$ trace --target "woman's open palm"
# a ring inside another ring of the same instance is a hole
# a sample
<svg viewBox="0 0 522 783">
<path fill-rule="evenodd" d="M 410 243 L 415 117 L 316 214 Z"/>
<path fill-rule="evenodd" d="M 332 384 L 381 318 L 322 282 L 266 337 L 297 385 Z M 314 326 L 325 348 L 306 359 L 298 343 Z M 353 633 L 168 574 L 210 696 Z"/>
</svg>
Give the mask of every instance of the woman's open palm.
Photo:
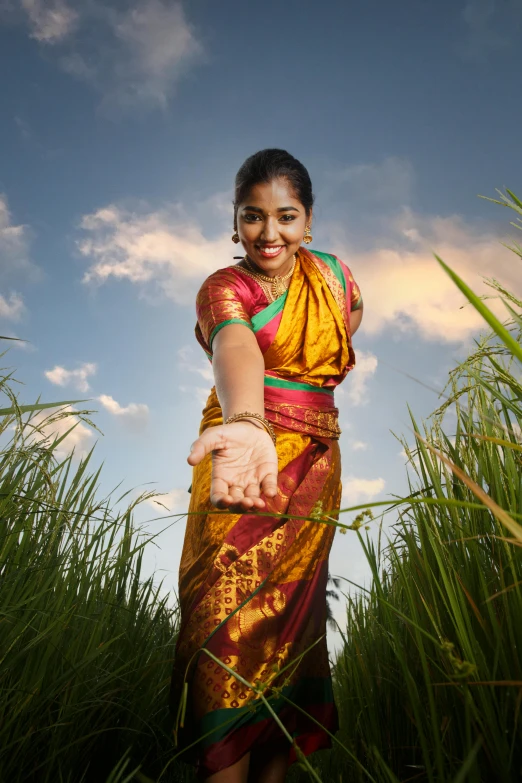
<svg viewBox="0 0 522 783">
<path fill-rule="evenodd" d="M 212 504 L 221 509 L 229 508 L 233 511 L 246 511 L 254 508 L 261 509 L 265 508 L 265 502 L 260 496 L 262 492 L 268 498 L 277 495 L 277 453 L 271 438 L 266 431 L 246 421 L 238 421 L 230 424 L 207 428 L 192 446 L 188 461 L 193 466 L 199 464 L 208 453 L 212 452 L 212 471 L 210 497 Z"/>
</svg>

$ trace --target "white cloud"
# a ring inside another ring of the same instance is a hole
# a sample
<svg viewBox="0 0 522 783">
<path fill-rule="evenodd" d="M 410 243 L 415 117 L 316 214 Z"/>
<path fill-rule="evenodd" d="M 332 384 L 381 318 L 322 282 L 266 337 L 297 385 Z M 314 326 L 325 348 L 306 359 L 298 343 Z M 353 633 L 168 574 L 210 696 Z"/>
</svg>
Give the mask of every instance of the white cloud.
<svg viewBox="0 0 522 783">
<path fill-rule="evenodd" d="M 363 451 L 368 449 L 368 443 L 361 441 L 359 441 L 355 440 L 350 443 L 350 449 L 353 451 Z"/>
<path fill-rule="evenodd" d="M 206 239 L 198 226 L 190 222 L 181 207 L 175 206 L 160 211 L 138 214 L 110 205 L 82 218 L 81 227 L 89 235 L 78 243 L 79 252 L 92 263 L 83 278 L 84 283 L 103 284 L 111 278 L 129 281 L 140 286 L 142 291 L 149 290 L 151 296 L 165 296 L 180 304 L 192 304 L 198 287 L 205 278 L 219 267 L 228 265 L 232 260 L 230 233 L 223 234 L 216 239 Z"/>
<path fill-rule="evenodd" d="M 193 373 L 201 376 L 209 384 L 205 386 L 184 384 L 178 387 L 183 393 L 190 394 L 203 408 L 206 405 L 211 389 L 214 384 L 214 378 L 212 366 L 208 360 L 201 358 L 198 362 L 194 358 L 194 349 L 190 346 L 182 346 L 178 351 L 178 369 L 186 376 L 187 373 Z"/>
<path fill-rule="evenodd" d="M 140 422 L 144 423 L 148 419 L 149 409 L 146 404 L 138 403 L 131 403 L 125 407 L 121 406 L 111 395 L 102 394 L 97 398 L 111 415 L 129 420 L 133 420 L 137 423 Z"/>
<path fill-rule="evenodd" d="M 0 293 L 0 317 L 15 321 L 19 321 L 26 309 L 22 298 L 17 292 L 12 292 L 7 299 Z"/>
<path fill-rule="evenodd" d="M 370 352 L 359 350 L 356 353 L 356 364 L 353 370 L 349 374 L 343 389 L 346 393 L 349 401 L 352 406 L 358 406 L 368 403 L 368 385 L 370 378 L 374 375 L 377 368 L 378 362 L 377 358 Z"/>
<path fill-rule="evenodd" d="M 29 260 L 29 228 L 24 225 L 15 225 L 12 220 L 7 198 L 5 194 L 0 193 L 0 274 L 2 278 L 12 277 L 21 273 L 26 279 L 37 280 L 40 276 L 39 269 Z"/>
<path fill-rule="evenodd" d="M 362 328 L 365 334 L 375 335 L 385 331 L 389 336 L 411 332 L 423 339 L 445 342 L 458 342 L 466 339 L 484 327 L 484 323 L 436 261 L 433 255 L 434 251 L 479 294 L 491 292 L 483 282 L 482 277 L 496 277 L 514 292 L 522 292 L 520 261 L 492 234 L 473 227 L 457 216 L 421 218 L 406 207 L 399 217 L 390 222 L 387 236 L 380 237 L 372 249 L 361 251 L 353 249 L 347 241 L 339 241 L 338 255 L 347 262 L 361 288 L 365 307 Z"/>
<path fill-rule="evenodd" d="M 65 39 L 74 31 L 79 15 L 63 0 L 21 0 L 21 5 L 27 15 L 31 31 L 31 37 L 43 43 L 54 44 Z"/>
<path fill-rule="evenodd" d="M 378 365 L 377 357 L 370 352 L 366 352 L 362 350 L 356 350 L 356 363 L 354 369 L 350 372 L 342 386 L 338 387 L 336 391 L 336 396 L 342 406 L 344 400 L 347 400 L 352 407 L 366 404 L 369 400 L 368 393 L 368 385 L 370 378 L 374 375 Z"/>
<path fill-rule="evenodd" d="M 183 513 L 187 511 L 190 500 L 190 495 L 186 489 L 180 488 L 174 488 L 168 492 L 157 496 L 156 498 L 150 498 L 145 502 L 153 507 L 157 514 L 165 515 L 169 514 Z M 167 509 L 161 508 L 163 507 L 157 503 L 161 503 Z"/>
<path fill-rule="evenodd" d="M 365 232 L 364 241 L 356 243 L 353 236 L 347 237 L 340 222 L 326 226 L 333 240 L 328 247 L 348 263 L 361 287 L 365 306 L 362 330 L 366 335 L 386 334 L 394 338 L 409 333 L 427 341 L 464 342 L 484 327 L 483 321 L 439 266 L 433 255 L 435 251 L 480 294 L 488 291 L 481 278 L 494 275 L 511 290 L 522 292 L 520 261 L 502 245 L 499 237 L 484 227 L 470 224 L 459 217 L 420 216 L 406 206 L 397 214 L 388 214 L 381 221 L 376 234 Z M 83 282 L 100 285 L 112 280 L 126 280 L 137 286 L 141 295 L 155 301 L 167 297 L 180 304 L 193 304 L 195 294 L 203 279 L 218 268 L 231 264 L 233 252 L 228 228 L 216 237 L 208 238 L 180 205 L 172 205 L 156 211 L 130 211 L 114 203 L 85 216 L 80 224 L 86 236 L 78 242 L 79 251 L 89 263 Z M 363 361 L 364 355 L 358 352 L 358 363 L 346 387 L 346 394 L 351 394 L 351 404 L 362 404 L 369 378 L 375 370 L 375 359 Z"/>
<path fill-rule="evenodd" d="M 112 66 L 111 73 L 115 84 L 113 95 L 121 103 L 131 103 L 145 101 L 165 106 L 176 82 L 189 64 L 202 55 L 202 49 L 186 19 L 181 2 L 163 2 L 159 0 L 141 0 L 115 21 L 114 28 L 115 43 L 119 44 L 119 54 Z"/>
<path fill-rule="evenodd" d="M 90 387 L 87 378 L 96 373 L 97 367 L 95 363 L 84 363 L 81 367 L 73 370 L 68 370 L 61 366 L 57 365 L 51 370 L 45 371 L 46 378 L 52 383 L 61 386 L 73 385 L 77 389 L 82 392 L 87 392 Z"/>
<path fill-rule="evenodd" d="M 61 67 L 71 75 L 89 84 L 102 95 L 102 107 L 109 112 L 138 105 L 153 107 L 165 107 L 173 93 L 179 80 L 190 66 L 204 58 L 203 49 L 185 15 L 182 3 L 178 0 L 128 0 L 114 5 L 95 0 L 73 5 L 72 0 L 20 0 L 31 36 L 43 44 L 53 44 Z"/>
<path fill-rule="evenodd" d="M 342 502 L 351 505 L 357 505 L 366 501 L 371 501 L 383 491 L 385 486 L 385 481 L 383 478 L 371 479 L 358 478 L 353 476 L 349 476 L 342 479 Z"/>
<path fill-rule="evenodd" d="M 74 458 L 78 460 L 86 457 L 92 445 L 93 431 L 74 416 L 70 415 L 64 418 L 53 420 L 57 412 L 48 410 L 35 413 L 30 419 L 32 426 L 38 426 L 41 432 L 34 432 L 29 438 L 29 442 L 34 441 L 38 442 L 49 439 L 50 442 L 62 436 L 74 425 L 74 428 L 53 452 L 58 459 L 63 459 L 74 450 Z M 75 408 L 71 406 L 62 406 L 59 411 L 68 412 L 75 412 Z"/>
<path fill-rule="evenodd" d="M 179 390 L 187 394 L 191 395 L 192 398 L 195 398 L 198 403 L 203 407 L 205 407 L 211 390 L 211 386 L 206 387 L 198 386 L 192 386 L 180 385 Z"/>
<path fill-rule="evenodd" d="M 183 346 L 178 351 L 179 362 L 178 363 L 179 369 L 183 371 L 198 374 L 213 385 L 214 381 L 214 377 L 211 363 L 206 359 L 201 358 L 199 362 L 197 362 L 193 359 L 194 353 L 192 346 Z"/>
</svg>

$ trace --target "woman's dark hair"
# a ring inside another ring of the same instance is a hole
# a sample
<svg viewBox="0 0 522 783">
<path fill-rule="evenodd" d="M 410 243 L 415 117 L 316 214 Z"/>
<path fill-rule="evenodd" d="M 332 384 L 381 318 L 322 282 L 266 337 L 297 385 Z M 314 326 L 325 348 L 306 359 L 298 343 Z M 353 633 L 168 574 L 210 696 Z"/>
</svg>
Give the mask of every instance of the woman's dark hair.
<svg viewBox="0 0 522 783">
<path fill-rule="evenodd" d="M 309 215 L 314 202 L 311 179 L 305 166 L 285 150 L 274 148 L 259 151 L 248 158 L 241 166 L 236 176 L 235 183 L 234 212 L 234 223 L 236 217 L 238 205 L 243 202 L 252 187 L 261 183 L 268 183 L 277 178 L 283 178 L 288 181 L 296 196 L 304 207 L 307 215 Z"/>
</svg>

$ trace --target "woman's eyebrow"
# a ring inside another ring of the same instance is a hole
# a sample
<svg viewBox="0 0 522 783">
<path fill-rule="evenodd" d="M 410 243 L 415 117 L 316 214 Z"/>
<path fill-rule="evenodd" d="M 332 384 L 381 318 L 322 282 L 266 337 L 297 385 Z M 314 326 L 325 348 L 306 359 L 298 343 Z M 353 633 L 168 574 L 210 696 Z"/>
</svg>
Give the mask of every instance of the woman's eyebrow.
<svg viewBox="0 0 522 783">
<path fill-rule="evenodd" d="M 243 211 L 253 211 L 259 213 L 263 213 L 263 211 L 260 207 L 250 206 L 246 205 L 248 206 L 243 207 Z M 282 207 L 277 209 L 277 212 L 283 212 L 292 211 L 299 212 L 299 209 L 291 206 Z"/>
</svg>

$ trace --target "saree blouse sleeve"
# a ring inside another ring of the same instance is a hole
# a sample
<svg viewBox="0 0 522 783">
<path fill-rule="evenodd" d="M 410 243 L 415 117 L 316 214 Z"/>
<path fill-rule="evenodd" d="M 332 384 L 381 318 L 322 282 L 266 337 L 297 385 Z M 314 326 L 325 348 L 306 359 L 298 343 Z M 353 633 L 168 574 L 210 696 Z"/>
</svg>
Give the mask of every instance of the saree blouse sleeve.
<svg viewBox="0 0 522 783">
<path fill-rule="evenodd" d="M 344 273 L 346 284 L 346 293 L 347 303 L 350 302 L 350 312 L 360 309 L 362 307 L 363 303 L 361 292 L 359 286 L 355 281 L 351 272 L 347 265 L 339 259 L 338 260 Z"/>
<path fill-rule="evenodd" d="M 218 271 L 210 276 L 201 286 L 196 299 L 196 311 L 197 315 L 196 338 L 210 358 L 212 354 L 212 343 L 217 333 L 225 326 L 232 324 L 242 324 L 253 330 L 250 314 L 251 295 L 248 286 L 245 286 L 242 274 L 230 267 Z"/>
</svg>

